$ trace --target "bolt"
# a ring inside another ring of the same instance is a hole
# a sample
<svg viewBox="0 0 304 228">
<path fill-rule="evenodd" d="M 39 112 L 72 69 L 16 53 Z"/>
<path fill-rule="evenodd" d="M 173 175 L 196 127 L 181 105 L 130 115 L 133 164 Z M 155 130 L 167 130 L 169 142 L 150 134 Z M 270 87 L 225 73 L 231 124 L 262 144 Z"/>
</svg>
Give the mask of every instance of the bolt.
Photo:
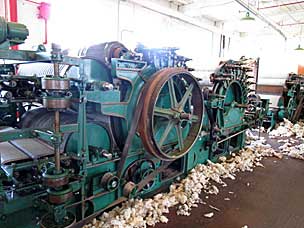
<svg viewBox="0 0 304 228">
<path fill-rule="evenodd" d="M 113 181 L 111 184 L 112 189 L 113 188 L 116 188 L 118 184 L 118 182 L 117 181 Z"/>
</svg>

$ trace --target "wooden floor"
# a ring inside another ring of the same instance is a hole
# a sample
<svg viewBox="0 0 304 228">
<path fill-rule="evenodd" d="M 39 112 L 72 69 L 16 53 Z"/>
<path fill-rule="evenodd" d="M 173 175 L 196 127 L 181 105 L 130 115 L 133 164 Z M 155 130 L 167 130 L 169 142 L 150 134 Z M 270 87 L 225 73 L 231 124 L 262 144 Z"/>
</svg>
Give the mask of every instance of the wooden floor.
<svg viewBox="0 0 304 228">
<path fill-rule="evenodd" d="M 199 228 L 203 227 L 208 228 L 240 228 L 246 225 L 250 228 L 304 228 L 304 161 L 288 158 L 279 159 L 271 158 L 263 159 L 263 163 L 266 168 L 257 167 L 253 173 L 239 173 L 236 180 L 227 180 L 228 187 L 220 187 L 220 193 L 216 196 L 209 196 L 209 199 L 204 199 L 205 193 L 201 196 L 208 205 L 201 205 L 197 208 L 193 208 L 191 215 L 189 217 L 176 215 L 176 211 L 172 209 L 168 217 L 170 221 L 166 224 L 157 224 L 156 228 L 180 228 Z M 204 213 L 214 212 L 213 218 L 205 218 Z M 209 204 L 221 210 L 219 212 L 208 207 Z M 224 201 L 227 197 L 231 199 L 230 201 Z"/>
</svg>

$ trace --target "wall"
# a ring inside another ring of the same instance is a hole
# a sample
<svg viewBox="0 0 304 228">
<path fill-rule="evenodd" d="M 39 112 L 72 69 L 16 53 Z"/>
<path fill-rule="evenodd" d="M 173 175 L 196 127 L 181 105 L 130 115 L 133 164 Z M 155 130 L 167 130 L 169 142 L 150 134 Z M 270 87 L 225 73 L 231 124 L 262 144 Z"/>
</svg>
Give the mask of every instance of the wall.
<svg viewBox="0 0 304 228">
<path fill-rule="evenodd" d="M 193 73 L 198 77 L 203 78 L 207 81 L 211 72 L 215 69 L 219 61 L 231 58 L 236 59 L 243 55 L 255 58 L 260 56 L 260 73 L 259 84 L 275 84 L 282 85 L 289 72 L 296 71 L 297 61 L 301 61 L 302 57 L 296 56 L 291 50 L 289 41 L 285 42 L 278 34 L 262 35 L 253 33 L 247 36 L 240 36 L 232 35 L 230 38 L 230 49 L 226 48 L 224 55 L 219 58 L 219 52 L 220 34 L 206 30 L 196 26 L 156 12 L 125 1 L 113 0 L 90 0 L 85 2 L 81 0 L 52 0 L 51 17 L 49 23 L 49 43 L 53 42 L 61 44 L 63 48 L 67 48 L 78 49 L 92 44 L 115 40 L 122 41 L 125 45 L 131 49 L 135 47 L 136 43 L 140 42 L 150 47 L 175 46 L 180 48 L 179 53 L 194 59 L 189 65 L 197 70 Z M 29 38 L 22 47 L 31 49 L 44 41 L 44 21 L 37 18 L 37 5 L 26 0 L 18 0 L 18 14 L 19 22 L 26 24 L 31 32 Z M 170 7 L 169 1 L 159 0 L 150 0 L 164 7 Z M 205 19 L 201 19 L 201 24 L 211 25 L 215 23 Z M 0 4 L 4 2 L 4 0 L 0 0 Z"/>
<path fill-rule="evenodd" d="M 83 4 L 83 1 L 74 1 L 68 0 L 64 1 L 54 0 L 52 3 L 52 17 L 50 23 L 50 40 L 59 43 L 64 47 L 77 48 L 107 41 L 117 40 L 123 42 L 128 48 L 133 49 L 139 41 L 149 47 L 165 47 L 172 46 L 181 48 L 179 53 L 193 59 L 190 65 L 198 70 L 194 74 L 199 77 L 208 78 L 210 73 L 218 63 L 216 56 L 217 51 L 214 47 L 215 38 L 219 39 L 216 34 L 205 29 L 178 20 L 128 2 L 115 0 L 90 0 L 90 4 Z M 165 7 L 169 7 L 168 1 L 162 1 L 154 1 Z M 209 25 L 214 23 L 209 20 Z M 205 19 L 203 23 L 208 23 Z"/>
<path fill-rule="evenodd" d="M 5 1 L 7 0 L 0 0 L 0 16 L 5 17 Z"/>
<path fill-rule="evenodd" d="M 296 51 L 294 50 L 298 44 L 298 40 L 291 39 L 285 40 L 280 36 L 279 37 L 276 33 L 272 34 L 260 34 L 252 33 L 248 35 L 235 40 L 232 45 L 231 51 L 229 54 L 233 57 L 235 57 L 243 55 L 253 57 L 260 57 L 260 62 L 259 77 L 258 84 L 263 85 L 272 85 L 283 86 L 287 77 L 290 72 L 294 72 L 297 73 L 298 68 L 298 64 L 303 64 L 304 60 L 304 51 Z M 261 94 L 263 98 L 269 98 L 271 101 L 273 106 L 276 106 L 278 100 L 280 95 Z"/>
<path fill-rule="evenodd" d="M 276 85 L 283 85 L 287 77 L 289 72 L 297 72 L 297 65 L 301 58 L 297 58 L 297 52 L 293 50 L 295 46 L 291 45 L 291 40 L 286 41 L 281 37 L 275 34 L 264 35 L 252 34 L 245 37 L 241 37 L 233 42 L 232 52 L 230 53 L 232 57 L 244 55 L 246 56 L 255 58 L 260 57 L 259 84 Z"/>
<path fill-rule="evenodd" d="M 43 43 L 45 38 L 44 33 L 45 26 L 44 21 L 45 20 L 39 19 L 38 18 L 38 4 L 24 0 L 17 0 L 18 22 L 25 24 L 29 30 L 29 35 L 24 45 L 23 45 L 19 48 L 30 49 L 35 49 L 38 45 Z M 35 0 L 36 3 L 42 2 L 42 0 Z M 43 0 L 43 2 L 50 2 L 50 0 Z"/>
<path fill-rule="evenodd" d="M 218 64 L 219 60 L 218 55 L 220 35 L 202 28 L 156 12 L 126 1 L 112 0 L 92 0 L 85 2 L 81 0 L 51 0 L 51 16 L 48 26 L 49 47 L 51 42 L 58 43 L 64 48 L 78 49 L 89 45 L 108 41 L 117 40 L 123 42 L 128 48 L 133 49 L 139 41 L 149 47 L 156 47 L 173 46 L 181 48 L 179 53 L 193 59 L 188 65 L 196 69 L 195 76 L 208 80 L 210 74 Z M 37 18 L 37 4 L 31 2 L 27 0 L 18 0 L 18 21 L 27 25 L 30 34 L 25 44 L 20 47 L 20 49 L 32 49 L 44 42 L 44 21 Z M 169 9 L 171 5 L 168 1 L 162 0 L 151 0 L 151 1 Z M 201 24 L 214 25 L 213 21 L 201 18 Z"/>
</svg>

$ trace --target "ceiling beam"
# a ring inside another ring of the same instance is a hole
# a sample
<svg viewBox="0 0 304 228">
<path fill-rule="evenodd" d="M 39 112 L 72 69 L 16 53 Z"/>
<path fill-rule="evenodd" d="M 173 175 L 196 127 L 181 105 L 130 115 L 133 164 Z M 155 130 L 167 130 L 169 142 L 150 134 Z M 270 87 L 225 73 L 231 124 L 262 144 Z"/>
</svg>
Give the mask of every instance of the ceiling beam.
<svg viewBox="0 0 304 228">
<path fill-rule="evenodd" d="M 267 16 L 272 18 L 278 16 L 287 16 L 289 15 L 285 12 L 287 11 L 280 10 L 278 11 L 273 12 L 271 11 L 272 12 L 267 12 Z M 302 16 L 303 19 L 304 13 L 304 9 L 295 9 L 290 12 L 291 14 L 292 12 L 292 16 Z"/>
<path fill-rule="evenodd" d="M 279 26 L 289 26 L 300 25 L 304 24 L 304 22 L 297 22 L 295 23 L 282 24 Z"/>
<path fill-rule="evenodd" d="M 251 13 L 255 15 L 258 18 L 268 25 L 280 34 L 286 40 L 287 40 L 287 36 L 284 33 L 276 23 L 272 21 L 256 9 L 250 6 L 248 6 L 248 3 L 243 0 L 234 0 L 238 3 Z"/>
<path fill-rule="evenodd" d="M 169 0 L 169 2 L 175 3 L 183 5 L 189 4 L 192 2 L 188 0 Z"/>
<path fill-rule="evenodd" d="M 189 4 L 185 5 L 180 7 L 180 11 L 185 12 L 200 10 L 201 8 L 208 7 L 216 5 L 217 6 L 222 4 L 226 4 L 226 3 L 231 1 L 227 0 L 216 0 L 218 1 L 210 0 L 202 0 Z"/>
<path fill-rule="evenodd" d="M 159 5 L 146 0 L 128 0 L 128 2 L 129 2 L 142 7 L 161 14 L 167 16 L 174 18 L 187 23 L 198 27 L 209 31 L 214 32 L 219 34 L 224 33 L 224 31 L 215 26 L 210 25 L 203 23 L 196 19 L 188 16 L 182 13 L 172 9 L 165 7 Z"/>
<path fill-rule="evenodd" d="M 264 7 L 257 8 L 259 9 L 257 10 L 261 10 L 275 8 L 279 7 L 292 5 L 304 3 L 304 1 L 298 1 L 296 2 L 289 2 L 281 4 L 268 6 Z"/>
</svg>

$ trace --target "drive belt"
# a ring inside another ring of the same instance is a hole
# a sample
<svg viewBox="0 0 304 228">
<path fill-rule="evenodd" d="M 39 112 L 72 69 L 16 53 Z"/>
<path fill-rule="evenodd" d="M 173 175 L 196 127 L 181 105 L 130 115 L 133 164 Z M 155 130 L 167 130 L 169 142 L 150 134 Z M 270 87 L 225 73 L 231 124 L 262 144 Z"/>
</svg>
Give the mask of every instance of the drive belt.
<svg viewBox="0 0 304 228">
<path fill-rule="evenodd" d="M 155 178 L 155 176 L 165 171 L 168 167 L 173 161 L 169 161 L 167 162 L 163 162 L 163 163 L 160 167 L 156 169 L 142 180 L 136 185 L 137 187 L 137 192 L 141 191 L 147 184 Z"/>
<path fill-rule="evenodd" d="M 123 173 L 123 169 L 127 158 L 129 149 L 132 143 L 132 141 L 137 130 L 139 121 L 144 104 L 144 99 L 146 92 L 144 91 L 146 91 L 145 87 L 141 90 L 137 103 L 137 107 L 135 111 L 134 116 L 131 123 L 131 127 L 125 142 L 121 156 L 118 164 L 117 173 L 117 177 L 120 179 Z"/>
</svg>

